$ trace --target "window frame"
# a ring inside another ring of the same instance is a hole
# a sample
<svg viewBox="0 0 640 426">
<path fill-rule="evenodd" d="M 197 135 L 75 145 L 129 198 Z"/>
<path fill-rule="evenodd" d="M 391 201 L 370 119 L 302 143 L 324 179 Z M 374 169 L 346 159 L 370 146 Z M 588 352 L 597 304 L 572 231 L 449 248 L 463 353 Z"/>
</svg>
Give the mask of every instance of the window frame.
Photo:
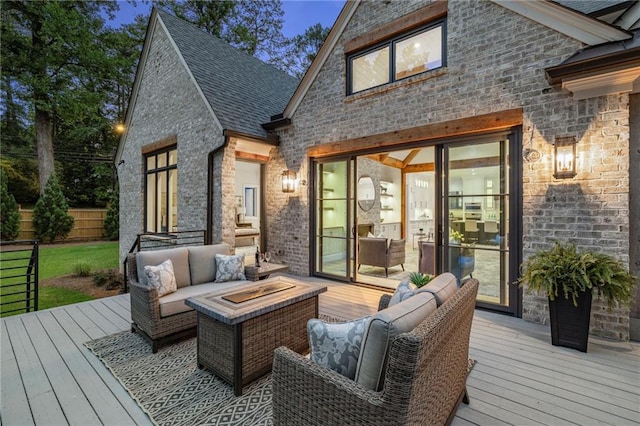
<svg viewBox="0 0 640 426">
<path fill-rule="evenodd" d="M 144 209 L 143 228 L 145 233 L 161 234 L 166 235 L 175 230 L 169 228 L 170 222 L 173 228 L 177 227 L 177 217 L 178 211 L 177 204 L 175 209 L 176 223 L 171 223 L 169 218 L 172 214 L 171 205 L 171 198 L 168 194 L 172 194 L 170 180 L 171 171 L 175 170 L 177 182 L 177 145 L 172 145 L 143 155 L 144 167 Z M 154 218 L 155 229 L 149 229 L 149 177 L 155 175 L 154 211 L 152 213 L 156 219 L 158 217 L 158 210 L 161 209 L 160 202 L 157 197 L 158 193 L 159 177 L 161 173 L 166 173 L 166 178 L 165 187 L 167 195 L 165 202 L 165 206 L 167 214 L 167 229 L 163 231 L 162 224 L 158 224 Z M 164 166 L 158 167 L 158 157 L 166 154 L 166 162 Z M 170 164 L 170 151 L 175 151 L 176 161 L 174 164 Z M 155 156 L 155 167 L 151 169 L 148 168 L 149 159 Z"/>
<path fill-rule="evenodd" d="M 375 44 L 348 54 L 346 58 L 347 72 L 346 96 L 357 94 L 372 89 L 384 86 L 429 72 L 443 68 L 447 66 L 447 21 L 446 17 L 428 23 L 404 32 L 399 33 L 380 42 Z M 441 49 L 442 63 L 440 67 L 429 69 L 422 72 L 410 75 L 400 78 L 395 78 L 396 45 L 400 42 L 404 41 L 420 34 L 424 33 L 441 26 Z M 389 48 L 388 81 L 379 85 L 373 86 L 354 92 L 353 89 L 354 84 L 353 79 L 354 75 L 353 68 L 353 64 L 354 60 L 367 55 L 378 50 L 382 50 L 385 46 Z"/>
</svg>

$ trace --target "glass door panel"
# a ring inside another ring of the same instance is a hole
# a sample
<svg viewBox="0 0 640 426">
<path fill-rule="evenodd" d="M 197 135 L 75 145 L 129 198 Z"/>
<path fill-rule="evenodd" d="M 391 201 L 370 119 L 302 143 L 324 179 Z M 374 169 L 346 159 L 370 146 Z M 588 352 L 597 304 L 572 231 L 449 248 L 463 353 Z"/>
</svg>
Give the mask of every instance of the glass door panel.
<svg viewBox="0 0 640 426">
<path fill-rule="evenodd" d="M 452 272 L 457 277 L 458 282 L 471 275 L 480 281 L 478 301 L 505 307 L 509 306 L 508 278 L 509 274 L 508 208 L 509 202 L 508 141 L 497 141 L 485 143 L 461 144 L 445 146 L 443 150 L 443 180 L 442 203 L 444 208 L 442 249 L 444 270 Z"/>
<path fill-rule="evenodd" d="M 314 177 L 315 185 L 315 273 L 343 280 L 349 280 L 352 273 L 349 261 L 353 252 L 351 235 L 352 221 L 353 191 L 349 182 L 353 172 L 351 162 L 347 160 L 343 160 L 316 164 Z"/>
</svg>

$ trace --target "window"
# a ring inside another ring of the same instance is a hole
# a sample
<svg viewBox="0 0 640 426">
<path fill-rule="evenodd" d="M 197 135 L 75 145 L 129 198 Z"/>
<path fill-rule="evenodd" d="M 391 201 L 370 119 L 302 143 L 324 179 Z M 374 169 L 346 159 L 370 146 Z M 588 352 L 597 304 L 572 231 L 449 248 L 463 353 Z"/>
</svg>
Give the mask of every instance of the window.
<svg viewBox="0 0 640 426">
<path fill-rule="evenodd" d="M 369 50 L 358 52 L 348 57 L 349 87 L 348 93 L 355 93 L 441 67 L 445 66 L 445 52 L 444 43 L 445 21 L 440 21 L 434 25 L 430 25 L 408 34 L 403 34 L 390 39 Z"/>
<path fill-rule="evenodd" d="M 146 177 L 145 190 L 145 232 L 166 233 L 177 230 L 177 147 L 171 148 L 149 154 L 145 156 L 145 173 Z"/>
</svg>

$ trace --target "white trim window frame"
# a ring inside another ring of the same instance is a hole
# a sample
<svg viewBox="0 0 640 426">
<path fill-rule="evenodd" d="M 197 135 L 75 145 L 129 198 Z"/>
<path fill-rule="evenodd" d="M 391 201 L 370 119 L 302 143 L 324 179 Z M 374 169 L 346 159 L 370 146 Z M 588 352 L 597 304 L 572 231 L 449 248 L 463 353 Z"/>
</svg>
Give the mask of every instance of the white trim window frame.
<svg viewBox="0 0 640 426">
<path fill-rule="evenodd" d="M 446 19 L 442 19 L 390 38 L 369 48 L 358 51 L 347 56 L 347 95 L 355 94 L 360 92 L 441 68 L 446 66 Z"/>
</svg>

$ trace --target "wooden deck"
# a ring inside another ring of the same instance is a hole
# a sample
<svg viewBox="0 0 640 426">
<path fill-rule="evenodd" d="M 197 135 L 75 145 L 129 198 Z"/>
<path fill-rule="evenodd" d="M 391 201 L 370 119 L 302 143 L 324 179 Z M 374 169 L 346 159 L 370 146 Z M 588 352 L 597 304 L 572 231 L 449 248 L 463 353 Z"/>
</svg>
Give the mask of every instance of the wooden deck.
<svg viewBox="0 0 640 426">
<path fill-rule="evenodd" d="M 613 425 L 640 424 L 640 345 L 636 343 L 623 343 L 591 338 L 588 353 L 551 346 L 548 327 L 527 323 L 518 319 L 476 310 L 471 339 L 471 356 L 478 361 L 467 380 L 471 403 L 458 409 L 455 425 L 609 424 Z M 130 328 L 129 295 L 122 295 L 43 311 L 6 318 L 1 320 L 1 422 L 5 425 L 30 424 L 110 424 L 152 424 L 146 415 L 99 360 L 82 344 L 87 341 Z M 380 291 L 330 282 L 326 282 L 330 291 L 321 295 L 320 308 L 323 313 L 344 318 L 353 318 L 376 312 Z"/>
</svg>

